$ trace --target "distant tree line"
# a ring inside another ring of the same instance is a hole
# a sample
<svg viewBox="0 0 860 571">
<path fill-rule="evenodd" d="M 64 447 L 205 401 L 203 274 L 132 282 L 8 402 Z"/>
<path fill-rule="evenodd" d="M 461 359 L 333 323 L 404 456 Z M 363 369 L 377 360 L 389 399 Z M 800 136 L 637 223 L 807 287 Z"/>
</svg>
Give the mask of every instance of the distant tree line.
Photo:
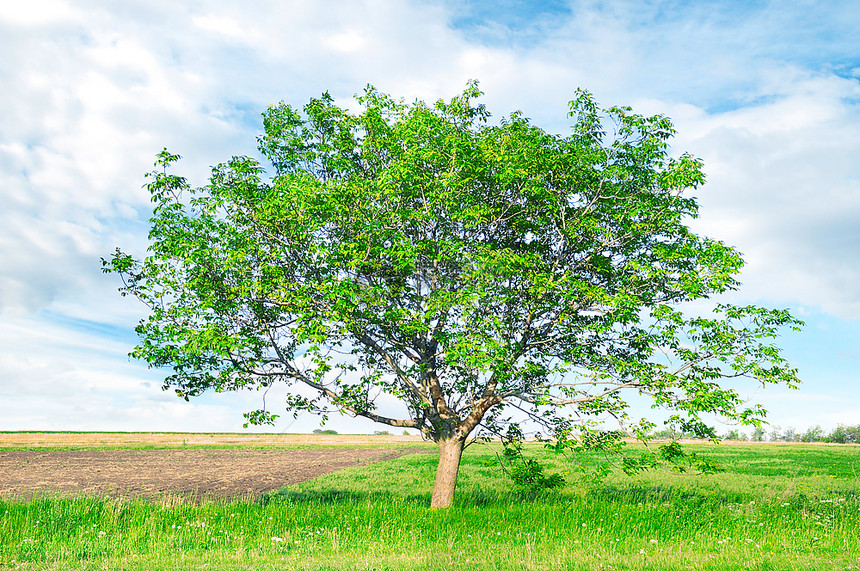
<svg viewBox="0 0 860 571">
<path fill-rule="evenodd" d="M 801 433 L 792 427 L 783 429 L 779 426 L 773 426 L 768 432 L 763 428 L 757 428 L 751 434 L 735 429 L 728 431 L 722 438 L 729 440 L 760 442 L 766 441 L 773 442 L 801 442 L 851 443 L 860 443 L 860 425 L 840 425 L 828 433 L 818 424 Z M 656 439 L 666 439 L 697 438 L 694 434 L 681 432 L 669 429 L 651 432 L 652 437 Z"/>
</svg>

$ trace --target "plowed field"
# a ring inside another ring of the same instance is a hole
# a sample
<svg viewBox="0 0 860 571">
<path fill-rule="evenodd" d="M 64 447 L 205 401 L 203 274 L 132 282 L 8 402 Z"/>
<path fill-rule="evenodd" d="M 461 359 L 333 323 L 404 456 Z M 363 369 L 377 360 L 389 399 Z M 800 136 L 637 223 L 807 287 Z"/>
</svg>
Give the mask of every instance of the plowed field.
<svg viewBox="0 0 860 571">
<path fill-rule="evenodd" d="M 267 440 L 260 435 L 171 435 L 39 434 L 7 433 L 0 435 L 0 459 L 0 496 L 28 498 L 37 495 L 72 495 L 81 494 L 117 497 L 154 497 L 176 495 L 190 498 L 256 498 L 260 494 L 344 468 L 395 458 L 406 453 L 429 452 L 433 450 L 370 446 L 410 443 L 403 437 L 307 437 L 276 435 Z M 184 448 L 140 449 L 116 448 L 124 443 L 128 446 L 181 446 L 185 442 Z M 194 444 L 201 446 L 230 446 L 226 448 L 193 448 Z M 7 449 L 27 442 L 28 449 Z M 49 449 L 58 446 L 72 446 L 83 449 Z M 268 446 L 262 449 L 246 446 Z M 360 448 L 344 447 L 364 445 Z M 311 447 L 294 447 L 300 444 Z"/>
</svg>

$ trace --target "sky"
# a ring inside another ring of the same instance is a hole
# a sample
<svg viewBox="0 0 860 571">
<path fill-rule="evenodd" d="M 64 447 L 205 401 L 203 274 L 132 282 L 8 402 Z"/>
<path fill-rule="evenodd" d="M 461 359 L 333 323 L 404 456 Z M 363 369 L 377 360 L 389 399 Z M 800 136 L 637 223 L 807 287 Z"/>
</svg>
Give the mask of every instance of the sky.
<svg viewBox="0 0 860 571">
<path fill-rule="evenodd" d="M 150 200 L 142 184 L 162 148 L 184 156 L 177 170 L 196 186 L 205 185 L 210 166 L 236 155 L 254 155 L 263 110 L 280 101 L 299 106 L 326 91 L 344 106 L 368 84 L 406 101 L 451 98 L 476 78 L 495 117 L 519 110 L 545 130 L 565 134 L 567 104 L 578 87 L 591 91 L 603 106 L 630 105 L 637 113 L 671 116 L 678 132 L 671 152 L 688 152 L 704 160 L 708 183 L 696 192 L 702 212 L 693 229 L 737 247 L 746 259 L 741 288 L 721 301 L 789 309 L 807 323 L 802 333 L 786 334 L 779 342 L 805 382 L 795 391 L 776 386 L 743 394 L 766 407 L 771 425 L 799 429 L 860 423 L 860 34 L 860 3 L 852 1 L 628 0 L 608 1 L 421 0 L 229 1 L 135 0 L 114 1 L 2 0 L 0 4 L 0 387 L 0 430 L 242 431 L 242 412 L 261 407 L 261 393 L 210 394 L 188 402 L 160 389 L 164 373 L 127 357 L 137 339 L 132 328 L 146 313 L 139 301 L 118 296 L 118 276 L 102 274 L 100 260 L 118 247 L 140 256 L 146 252 Z M 318 418 L 283 415 L 269 432 L 308 432 L 319 426 Z M 326 426 L 342 432 L 369 432 L 387 427 L 334 415 Z M 278 389 L 267 395 L 267 406 L 277 413 Z"/>
</svg>

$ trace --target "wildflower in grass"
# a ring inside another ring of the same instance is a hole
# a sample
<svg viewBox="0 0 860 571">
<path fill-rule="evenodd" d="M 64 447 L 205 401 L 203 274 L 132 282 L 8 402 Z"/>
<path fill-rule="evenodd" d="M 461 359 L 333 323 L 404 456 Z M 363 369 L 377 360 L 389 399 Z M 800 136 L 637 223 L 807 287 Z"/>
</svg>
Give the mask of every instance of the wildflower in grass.
<svg viewBox="0 0 860 571">
<path fill-rule="evenodd" d="M 285 541 L 281 538 L 276 536 L 273 536 L 271 539 L 272 542 L 281 542 Z"/>
</svg>

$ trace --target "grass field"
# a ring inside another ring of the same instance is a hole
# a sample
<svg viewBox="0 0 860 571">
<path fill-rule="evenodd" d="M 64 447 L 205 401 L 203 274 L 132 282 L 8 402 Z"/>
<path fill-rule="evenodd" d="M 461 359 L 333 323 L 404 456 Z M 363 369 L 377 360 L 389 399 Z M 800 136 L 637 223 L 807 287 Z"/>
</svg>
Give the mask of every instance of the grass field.
<svg viewBox="0 0 860 571">
<path fill-rule="evenodd" d="M 657 471 L 631 477 L 614 472 L 601 481 L 587 480 L 568 463 L 547 456 L 557 471 L 565 471 L 568 484 L 562 491 L 529 498 L 512 491 L 505 476 L 492 463 L 496 451 L 478 444 L 466 450 L 454 508 L 434 512 L 428 508 L 436 457 L 415 454 L 369 466 L 351 468 L 290 487 L 255 502 L 207 502 L 196 506 L 174 496 L 155 502 L 85 498 L 0 501 L 0 568 L 7 569 L 524 569 L 860 569 L 860 447 L 799 445 L 693 445 L 692 449 L 712 456 L 728 471 L 706 477 Z"/>
<path fill-rule="evenodd" d="M 253 448 L 257 449 L 276 448 L 342 447 L 406 447 L 425 446 L 433 448 L 432 444 L 423 442 L 419 435 L 352 435 L 209 433 L 114 432 L 58 432 L 0 431 L 0 450 L 101 450 L 128 449 L 141 450 L 191 448 L 218 449 L 231 448 Z"/>
</svg>

